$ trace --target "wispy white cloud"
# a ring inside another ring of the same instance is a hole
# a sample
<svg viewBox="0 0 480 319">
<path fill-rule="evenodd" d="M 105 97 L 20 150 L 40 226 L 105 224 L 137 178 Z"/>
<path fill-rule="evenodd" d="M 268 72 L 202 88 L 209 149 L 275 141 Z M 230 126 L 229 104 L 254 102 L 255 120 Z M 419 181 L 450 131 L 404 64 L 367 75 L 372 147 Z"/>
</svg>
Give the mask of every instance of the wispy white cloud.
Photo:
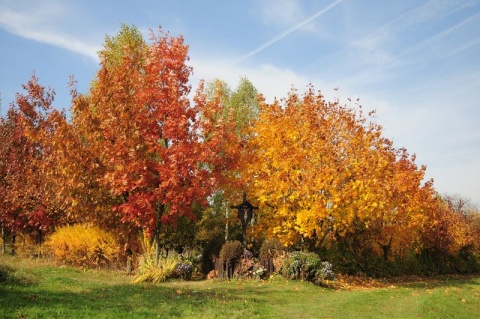
<svg viewBox="0 0 480 319">
<path fill-rule="evenodd" d="M 348 43 L 349 47 L 358 50 L 358 64 L 385 65 L 398 63 L 400 58 L 410 51 L 417 50 L 429 45 L 438 40 L 443 40 L 445 36 L 450 34 L 465 24 L 479 20 L 477 15 L 468 18 L 452 28 L 431 36 L 431 26 L 438 24 L 439 21 L 458 12 L 478 3 L 480 0 L 467 0 L 463 1 L 453 0 L 430 0 L 410 10 L 405 12 L 363 36 Z M 416 39 L 420 39 L 421 43 L 415 43 Z M 429 38 L 422 38 L 427 35 Z"/>
<path fill-rule="evenodd" d="M 82 40 L 62 31 L 61 26 L 54 24 L 60 20 L 62 16 L 68 10 L 59 2 L 54 1 L 49 3 L 43 3 L 42 6 L 35 6 L 31 3 L 26 3 L 23 8 L 17 8 L 9 7 L 5 4 L 0 4 L 0 27 L 12 34 L 28 39 L 47 44 L 71 51 L 87 57 L 98 62 L 97 52 L 102 48 L 99 45 Z"/>
<path fill-rule="evenodd" d="M 471 35 L 476 34 L 476 30 L 480 30 L 480 13 L 477 13 L 444 30 L 425 39 L 413 46 L 408 48 L 391 61 L 392 67 L 397 67 L 401 65 L 418 63 L 435 59 L 443 59 L 460 53 L 472 47 L 480 44 L 480 34 L 472 38 Z M 465 39 L 461 34 L 468 34 L 469 38 Z M 464 32 L 466 30 L 475 32 Z"/>
<path fill-rule="evenodd" d="M 337 0 L 332 3 L 323 9 L 308 18 L 301 21 L 291 27 L 265 42 L 257 48 L 253 50 L 242 56 L 233 62 L 233 64 L 239 63 L 255 55 L 279 41 L 284 38 L 290 34 L 303 27 L 317 18 L 326 13 L 339 4 L 344 0 Z"/>
<path fill-rule="evenodd" d="M 403 29 L 411 31 L 416 30 L 419 26 L 438 20 L 479 3 L 479 0 L 430 0 L 408 12 L 403 18 L 400 17 L 394 20 L 394 24 Z"/>
<path fill-rule="evenodd" d="M 362 87 L 377 84 L 400 77 L 399 73 L 405 72 L 406 68 L 418 65 L 425 67 L 429 65 L 433 66 L 441 60 L 447 60 L 470 49 L 480 45 L 480 36 L 477 31 L 480 27 L 480 13 L 468 14 L 468 10 L 463 12 L 463 19 L 450 19 L 449 24 L 438 22 L 445 19 L 444 16 L 463 9 L 474 1 L 459 2 L 455 1 L 431 1 L 400 15 L 395 19 L 377 28 L 358 40 L 347 42 L 343 50 L 334 54 L 344 68 L 341 74 L 345 74 L 340 81 L 351 87 Z M 418 83 L 415 87 L 431 86 L 432 82 L 427 83 Z M 423 29 L 431 29 L 420 35 Z M 440 79 L 430 79 L 435 82 Z M 437 26 L 432 29 L 431 24 Z M 439 21 L 433 21 L 436 17 Z M 415 37 L 414 42 L 411 37 Z"/>
</svg>

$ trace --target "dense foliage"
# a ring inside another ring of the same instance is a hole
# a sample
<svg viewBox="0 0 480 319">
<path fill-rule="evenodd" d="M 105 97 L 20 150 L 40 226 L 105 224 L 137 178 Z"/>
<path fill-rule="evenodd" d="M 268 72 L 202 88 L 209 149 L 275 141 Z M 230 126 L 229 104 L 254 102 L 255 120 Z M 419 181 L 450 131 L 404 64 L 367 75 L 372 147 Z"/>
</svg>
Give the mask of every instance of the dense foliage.
<svg viewBox="0 0 480 319">
<path fill-rule="evenodd" d="M 424 180 L 426 167 L 417 165 L 415 156 L 385 138 L 372 113 L 365 115 L 360 106 L 346 107 L 335 101 L 329 102 L 310 85 L 302 95 L 293 90 L 283 99 L 267 104 L 251 83 L 243 77 L 234 92 L 221 80 L 201 84 L 193 95 L 189 84 L 188 47 L 181 36 L 173 37 L 161 30 L 147 42 L 135 27 L 123 25 L 116 36 L 106 37 L 103 50 L 99 52 L 100 68 L 86 93 L 79 93 L 71 79 L 72 104 L 67 113 L 53 107 L 55 92 L 42 86 L 35 75 L 23 86 L 25 93 L 19 93 L 0 123 L 0 222 L 3 247 L 20 247 L 18 240 L 40 247 L 48 235 L 50 251 L 58 258 L 70 263 L 97 266 L 110 264 L 116 261 L 134 260 L 144 281 L 161 281 L 172 276 L 190 278 L 192 264 L 173 260 L 162 266 L 160 256 L 174 250 L 181 255 L 184 251 L 199 252 L 202 270 L 206 273 L 212 268 L 215 255 L 228 262 L 239 258 L 243 251 L 236 243 L 242 239 L 238 219 L 230 205 L 240 203 L 243 191 L 258 209 L 247 229 L 248 247 L 256 257 L 273 260 L 289 277 L 313 280 L 329 273 L 331 265 L 343 272 L 389 275 L 479 271 L 480 221 L 477 208 L 451 195 L 442 197 L 436 191 L 432 180 Z M 139 242 L 144 233 L 150 240 L 147 255 Z M 80 243 L 82 235 L 100 242 Z M 97 225 L 93 228 L 64 225 Z M 86 261 L 78 260 L 80 252 L 86 256 Z M 253 268 L 245 262 L 245 271 Z"/>
</svg>

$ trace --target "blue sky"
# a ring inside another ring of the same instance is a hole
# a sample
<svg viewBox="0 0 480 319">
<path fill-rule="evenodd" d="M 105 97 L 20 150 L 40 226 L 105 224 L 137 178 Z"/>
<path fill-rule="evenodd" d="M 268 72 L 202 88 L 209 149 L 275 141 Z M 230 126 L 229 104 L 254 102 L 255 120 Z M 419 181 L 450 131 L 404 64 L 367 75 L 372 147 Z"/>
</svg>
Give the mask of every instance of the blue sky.
<svg viewBox="0 0 480 319">
<path fill-rule="evenodd" d="M 166 0 L 149 1 L 91 0 L 0 0 L 0 86 L 2 115 L 34 70 L 43 85 L 53 87 L 57 94 L 55 105 L 60 108 L 69 108 L 68 87 L 69 75 L 75 75 L 81 91 L 85 92 L 98 67 L 97 51 L 102 47 L 105 35 L 115 35 L 121 23 L 134 24 L 148 37 L 148 29 L 161 26 L 175 36 L 182 34 L 190 48 L 191 64 L 195 71 L 191 79 L 194 90 L 199 79 L 222 78 L 234 88 L 241 76 L 246 76 L 269 101 L 286 96 L 292 85 L 301 90 L 310 82 L 329 99 L 338 98 L 347 105 L 358 98 L 365 110 L 377 109 L 377 122 L 384 126 L 384 134 L 393 140 L 396 147 L 405 147 L 417 156 L 417 163 L 427 165 L 427 177 L 434 178 L 438 192 L 458 193 L 480 204 L 480 0 L 383 0 Z"/>
</svg>

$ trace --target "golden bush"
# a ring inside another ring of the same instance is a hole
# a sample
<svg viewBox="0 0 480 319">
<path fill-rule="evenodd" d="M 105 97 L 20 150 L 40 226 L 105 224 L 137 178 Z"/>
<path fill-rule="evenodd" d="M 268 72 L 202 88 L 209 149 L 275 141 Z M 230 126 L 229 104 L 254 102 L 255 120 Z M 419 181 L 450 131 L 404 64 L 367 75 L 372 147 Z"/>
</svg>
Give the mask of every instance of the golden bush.
<svg viewBox="0 0 480 319">
<path fill-rule="evenodd" d="M 75 266 L 96 267 L 102 267 L 109 266 L 118 261 L 120 254 L 120 247 L 114 235 L 95 226 L 91 227 L 84 225 L 76 225 L 63 227 L 59 229 L 49 237 L 45 244 L 48 250 L 55 259 L 58 262 Z"/>
</svg>

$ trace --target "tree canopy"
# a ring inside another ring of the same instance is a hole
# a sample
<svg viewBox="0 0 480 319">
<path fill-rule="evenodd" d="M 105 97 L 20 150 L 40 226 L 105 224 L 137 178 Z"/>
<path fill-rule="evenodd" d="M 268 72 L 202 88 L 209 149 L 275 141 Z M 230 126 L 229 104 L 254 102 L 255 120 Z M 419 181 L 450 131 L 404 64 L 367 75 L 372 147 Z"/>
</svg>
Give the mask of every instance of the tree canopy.
<svg viewBox="0 0 480 319">
<path fill-rule="evenodd" d="M 431 257 L 440 254 L 454 256 L 465 250 L 480 252 L 475 237 L 480 231 L 476 208 L 453 196 L 440 196 L 436 191 L 432 180 L 425 180 L 426 166 L 416 165 L 416 157 L 383 136 L 382 127 L 375 122 L 374 113 L 364 114 L 361 106 L 347 107 L 337 101 L 329 102 L 310 84 L 302 95 L 293 88 L 284 99 L 267 104 L 248 78 L 241 78 L 236 89 L 231 90 L 226 83 L 218 79 L 206 84 L 201 81 L 195 92 L 191 92 L 188 47 L 181 36 L 174 37 L 160 28 L 147 42 L 135 26 L 122 25 L 117 35 L 106 37 L 103 49 L 99 52 L 100 67 L 87 92 L 77 92 L 75 80 L 70 80 L 72 103 L 68 112 L 53 107 L 55 92 L 42 86 L 35 75 L 23 87 L 25 94 L 18 94 L 0 123 L 0 226 L 11 235 L 22 232 L 35 233 L 40 237 L 62 225 L 88 223 L 115 230 L 127 245 L 140 229 L 159 244 L 162 240 L 173 248 L 172 241 L 214 243 L 209 234 L 219 234 L 223 230 L 206 228 L 236 222 L 228 212 L 229 202 L 239 202 L 242 193 L 247 191 L 250 201 L 259 206 L 249 230 L 253 240 L 277 239 L 286 247 L 299 247 L 313 251 L 344 249 L 359 258 L 360 254 L 372 254 L 388 260 L 426 253 Z M 191 233 L 182 237 L 174 231 Z"/>
</svg>

